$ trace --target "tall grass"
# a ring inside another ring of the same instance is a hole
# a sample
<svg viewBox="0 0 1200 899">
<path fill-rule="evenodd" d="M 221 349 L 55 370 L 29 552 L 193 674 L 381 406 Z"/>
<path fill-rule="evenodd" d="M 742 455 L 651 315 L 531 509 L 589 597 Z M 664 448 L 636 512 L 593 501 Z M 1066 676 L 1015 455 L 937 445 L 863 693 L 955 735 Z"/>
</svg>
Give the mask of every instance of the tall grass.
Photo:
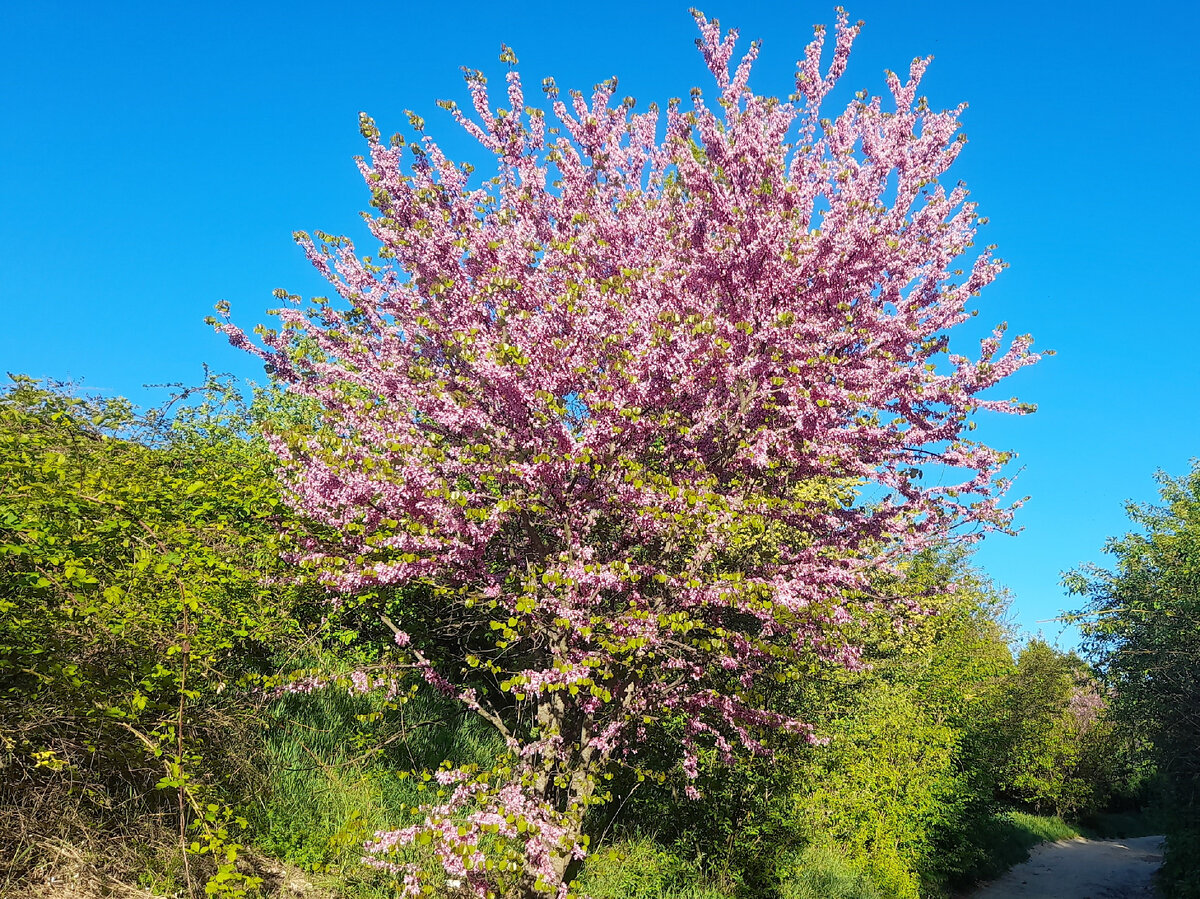
<svg viewBox="0 0 1200 899">
<path fill-rule="evenodd" d="M 697 863 L 686 859 L 646 837 L 636 837 L 618 841 L 597 851 L 586 860 L 580 883 L 580 891 L 592 899 L 726 899 L 734 895 L 733 887 L 705 874 Z"/>
<path fill-rule="evenodd" d="M 1000 876 L 1012 867 L 1026 860 L 1032 848 L 1044 842 L 1073 839 L 1081 836 L 1079 829 L 1056 816 L 1043 816 L 1008 809 L 983 820 L 969 837 L 970 841 L 978 850 L 974 864 L 956 881 L 961 885 L 990 880 Z"/>
<path fill-rule="evenodd" d="M 780 884 L 779 899 L 894 899 L 894 893 L 888 891 L 872 877 L 866 865 L 858 860 L 852 860 L 831 844 L 815 843 L 808 846 L 788 865 Z"/>
<path fill-rule="evenodd" d="M 370 896 L 384 881 L 362 863 L 362 844 L 377 832 L 410 823 L 412 809 L 429 799 L 407 773 L 432 768 L 448 758 L 458 764 L 488 764 L 502 747 L 493 732 L 472 716 L 466 717 L 424 689 L 398 710 L 385 710 L 380 699 L 349 694 L 333 687 L 311 693 L 287 696 L 273 705 L 262 760 L 267 782 L 253 820 L 256 847 L 311 872 L 333 874 L 352 892 Z"/>
</svg>

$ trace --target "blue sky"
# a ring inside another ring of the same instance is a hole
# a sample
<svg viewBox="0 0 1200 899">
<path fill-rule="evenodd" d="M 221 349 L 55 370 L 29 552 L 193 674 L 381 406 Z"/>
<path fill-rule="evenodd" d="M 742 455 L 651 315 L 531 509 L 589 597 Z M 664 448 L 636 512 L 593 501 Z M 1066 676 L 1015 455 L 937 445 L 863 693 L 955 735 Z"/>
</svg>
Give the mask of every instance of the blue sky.
<svg viewBox="0 0 1200 899">
<path fill-rule="evenodd" d="M 385 4 L 44 2 L 7 5 L 0 48 L 0 292 L 8 318 L 0 332 L 0 369 L 79 380 L 91 387 L 153 401 L 141 384 L 199 380 L 202 363 L 254 378 L 260 372 L 201 323 L 218 300 L 230 300 L 239 323 L 262 322 L 276 286 L 311 295 L 322 288 L 289 237 L 296 228 L 362 236 L 358 214 L 368 199 L 352 161 L 362 149 L 356 115 L 365 109 L 387 134 L 404 126 L 406 108 L 421 113 L 452 156 L 468 150 L 436 99 L 465 99 L 460 64 L 498 73 L 501 40 L 516 49 L 527 86 L 552 73 L 562 87 L 586 87 L 615 73 L 626 95 L 661 101 L 707 84 L 686 2 Z M 1040 406 L 1034 417 L 983 421 L 978 434 L 1019 454 L 1016 494 L 1032 496 L 1018 517 L 1020 537 L 988 537 L 976 559 L 994 580 L 1012 591 L 1016 624 L 1054 639 L 1058 625 L 1041 623 L 1072 603 L 1058 587 L 1059 571 L 1100 557 L 1104 539 L 1126 529 L 1122 501 L 1154 499 L 1154 469 L 1180 474 L 1200 451 L 1197 254 L 1200 189 L 1200 71 L 1194 61 L 1200 14 L 1192 4 L 887 2 L 849 2 L 850 17 L 866 20 L 840 94 L 883 90 L 883 69 L 904 70 L 915 55 L 936 56 L 922 88 L 935 108 L 970 102 L 963 123 L 970 142 L 955 169 L 991 221 L 983 236 L 1012 265 L 980 300 L 980 324 L 1005 320 L 1059 355 L 1011 379 L 1011 392 Z M 719 1 L 702 8 L 765 46 L 751 85 L 762 94 L 786 94 L 793 65 L 817 22 L 833 22 L 832 3 Z"/>
</svg>

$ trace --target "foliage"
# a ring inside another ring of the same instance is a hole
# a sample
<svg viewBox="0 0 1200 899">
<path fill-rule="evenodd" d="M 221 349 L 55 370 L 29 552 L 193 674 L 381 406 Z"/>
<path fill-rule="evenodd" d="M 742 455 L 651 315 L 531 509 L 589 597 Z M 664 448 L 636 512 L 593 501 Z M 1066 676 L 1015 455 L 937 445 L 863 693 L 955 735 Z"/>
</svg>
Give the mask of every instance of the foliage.
<svg viewBox="0 0 1200 899">
<path fill-rule="evenodd" d="M 781 872 L 780 899 L 886 899 L 911 893 L 907 883 L 901 887 L 902 892 L 892 892 L 879 886 L 864 860 L 848 858 L 842 851 L 824 842 L 808 843 L 796 858 L 788 861 Z"/>
<path fill-rule="evenodd" d="M 1086 663 L 1074 653 L 1062 653 L 1038 638 L 1029 642 L 1018 655 L 1016 667 L 1006 684 L 1000 728 L 1006 742 L 1000 784 L 1001 795 L 1009 801 L 1042 812 L 1077 815 L 1096 811 L 1106 799 L 1110 778 L 1105 770 L 1111 750 L 1112 729 L 1104 714 L 1108 704 Z"/>
<path fill-rule="evenodd" d="M 221 801 L 225 777 L 202 764 L 203 755 L 243 734 L 245 705 L 232 700 L 233 689 L 243 675 L 261 670 L 272 650 L 297 638 L 290 588 L 267 580 L 279 577 L 281 502 L 270 474 L 271 458 L 262 443 L 247 439 L 242 429 L 249 415 L 228 384 L 214 380 L 196 397 L 165 412 L 140 414 L 125 400 L 80 396 L 64 388 L 17 377 L 0 398 L 0 716 L 3 720 L 0 774 L 7 816 L 28 815 L 19 827 L 14 816 L 2 830 L 12 836 L 38 826 L 37 797 L 70 798 L 93 827 L 133 797 L 138 808 L 173 808 L 179 842 L 219 860 L 211 888 L 235 895 L 249 884 L 231 866 L 244 822 Z"/>
<path fill-rule="evenodd" d="M 581 891 L 593 899 L 728 899 L 729 890 L 707 878 L 698 865 L 685 859 L 647 838 L 621 840 L 590 855 L 580 882 Z"/>
<path fill-rule="evenodd" d="M 997 760 L 1005 750 L 996 737 L 1000 698 L 1013 664 L 1002 619 L 1006 599 L 968 567 L 962 553 L 920 555 L 909 563 L 903 588 L 922 602 L 901 631 L 877 620 L 865 640 L 871 668 L 853 678 L 833 706 L 844 709 L 825 726 L 832 739 L 827 751 L 814 755 L 793 786 L 794 828 L 815 844 L 831 838 L 849 861 L 858 865 L 884 894 L 897 896 L 936 893 L 947 884 L 970 880 L 987 851 L 976 838 L 976 830 L 994 814 Z"/>
<path fill-rule="evenodd" d="M 804 784 L 797 784 L 797 815 L 809 839 L 835 838 L 851 857 L 866 865 L 867 872 L 888 894 L 901 899 L 917 899 L 922 856 L 931 849 L 930 830 L 948 811 L 946 807 L 960 799 L 955 754 L 957 736 L 950 728 L 929 719 L 911 685 L 899 688 L 880 682 L 863 691 L 853 720 L 833 723 L 835 733 L 828 753 L 820 756 Z"/>
<path fill-rule="evenodd" d="M 1150 805 L 1146 808 L 1123 811 L 1104 811 L 1087 816 L 1081 829 L 1083 835 L 1091 839 L 1126 839 L 1163 834 L 1168 828 L 1168 819 L 1161 806 Z"/>
<path fill-rule="evenodd" d="M 956 111 L 934 112 L 915 94 L 927 60 L 887 80 L 895 113 L 863 95 L 833 121 L 821 120 L 821 104 L 844 69 L 857 28 L 840 16 L 831 65 L 822 68 L 823 31 L 799 63 L 793 103 L 755 95 L 746 86 L 758 45 L 732 67 L 735 38 L 697 13 L 701 50 L 720 92 L 714 109 L 695 91 L 691 108 L 672 100 L 659 138 L 660 110 L 617 100 L 615 80 L 598 86 L 589 100 L 545 84 L 557 125 L 526 103 L 516 70 L 506 76 L 507 106 L 493 110 L 482 73 L 467 76 L 477 118 L 445 106 L 497 161 L 496 178 L 479 184 L 445 157 L 414 114 L 411 165 L 402 136 L 385 145 L 371 119 L 361 121 L 371 158 L 360 162 L 377 214 L 367 220 L 381 251 L 361 258 L 348 238 L 299 235 L 299 242 L 339 296 L 304 309 L 296 296 L 257 344 L 232 324 L 220 325 L 234 343 L 258 354 L 287 389 L 322 406 L 311 428 L 275 436 L 292 507 L 318 524 L 302 558 L 338 592 L 372 591 L 395 606 L 397 657 L 492 723 L 510 751 L 489 770 L 448 768 L 437 775 L 447 797 L 370 848 L 415 896 L 424 877 L 464 878 L 475 892 L 565 893 L 574 863 L 587 851 L 584 818 L 621 766 L 637 768 L 646 729 L 679 714 L 687 720 L 674 761 L 695 778 L 703 750 L 728 760 L 739 744 L 756 753 L 763 725 L 807 733 L 809 723 L 764 709 L 763 690 L 811 655 L 853 667 L 858 655 L 838 631 L 876 571 L 968 524 L 1003 528 L 1010 516 L 996 501 L 1004 454 L 967 438 L 976 411 L 1026 412 L 1016 401 L 984 399 L 982 393 L 1034 359 L 1027 336 L 1002 349 L 1003 327 L 983 341 L 977 359 L 949 352 L 948 331 L 968 318 L 967 304 L 1002 268 L 987 250 L 958 268 L 980 221 L 963 188 L 938 185 L 960 148 Z M 447 872 L 425 873 L 388 859 L 393 849 L 429 840 L 437 847 Z"/>
<path fill-rule="evenodd" d="M 1174 819 L 1169 830 L 1164 875 L 1169 896 L 1195 896 L 1199 882 L 1200 806 L 1196 798 L 1200 775 L 1200 670 L 1195 663 L 1200 653 L 1200 463 L 1194 462 L 1191 472 L 1177 479 L 1158 474 L 1162 505 L 1129 503 L 1126 508 L 1134 531 L 1108 541 L 1105 551 L 1116 560 L 1112 570 L 1093 565 L 1068 574 L 1065 581 L 1070 590 L 1088 599 L 1080 623 L 1089 647 L 1112 689 L 1114 714 L 1121 726 L 1151 742 L 1150 750 L 1166 782 Z"/>
<path fill-rule="evenodd" d="M 772 694 L 771 705 L 812 722 L 827 744 L 813 747 L 782 735 L 768 736 L 770 757 L 743 757 L 728 767 L 711 755 L 701 767 L 702 800 L 681 803 L 684 785 L 677 779 L 637 785 L 614 829 L 623 836 L 648 833 L 640 822 L 653 822 L 650 833 L 677 852 L 694 853 L 737 878 L 741 896 L 774 896 L 791 881 L 819 891 L 834 882 L 891 896 L 938 895 L 948 885 L 970 883 L 991 854 L 997 778 L 1006 744 L 997 737 L 1005 685 L 1014 667 L 1003 622 L 1004 598 L 970 569 L 962 552 L 928 553 L 906 562 L 903 584 L 878 584 L 876 590 L 905 591 L 922 605 L 913 605 L 901 630 L 889 614 L 852 626 L 868 666 L 856 671 L 822 668 Z M 630 785 L 621 781 L 615 792 L 628 792 Z M 810 856 L 822 863 L 796 865 Z"/>
</svg>

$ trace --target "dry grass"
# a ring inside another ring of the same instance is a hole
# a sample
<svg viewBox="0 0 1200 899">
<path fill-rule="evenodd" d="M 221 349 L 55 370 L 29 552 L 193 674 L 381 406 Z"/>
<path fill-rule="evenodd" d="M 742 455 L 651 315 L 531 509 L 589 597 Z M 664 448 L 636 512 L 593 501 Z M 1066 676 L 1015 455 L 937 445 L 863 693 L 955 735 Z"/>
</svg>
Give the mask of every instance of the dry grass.
<svg viewBox="0 0 1200 899">
<path fill-rule="evenodd" d="M 10 738 L 0 755 L 0 898 L 81 899 L 187 895 L 205 897 L 204 884 L 215 869 L 209 858 L 186 857 L 181 841 L 177 792 L 155 787 L 168 769 L 123 729 L 87 730 L 68 718 L 47 713 L 21 715 L 10 706 L 1 710 L 0 719 L 37 726 L 37 740 L 23 739 L 24 749 L 40 745 L 55 748 L 62 765 L 38 767 L 28 753 L 12 751 L 16 741 Z M 201 796 L 220 797 L 220 787 L 250 793 L 256 769 L 250 756 L 258 742 L 255 720 L 248 710 L 211 703 L 202 721 L 188 732 L 196 746 L 205 748 L 206 756 L 219 762 L 221 784 L 214 785 L 208 772 L 191 781 Z M 263 878 L 269 883 L 288 879 L 270 872 Z"/>
<path fill-rule="evenodd" d="M 138 848 L 126 845 L 111 846 L 109 854 L 98 857 L 94 849 L 59 841 L 41 843 L 34 847 L 34 859 L 21 878 L 0 886 L 0 895 L 8 899 L 182 899 L 187 893 L 181 886 L 169 891 L 140 886 L 113 873 L 113 857 L 132 857 Z M 242 852 L 238 868 L 263 879 L 263 884 L 256 895 L 266 899 L 336 899 L 337 893 L 321 885 L 314 885 L 298 868 L 254 853 Z M 204 895 L 201 884 L 195 892 Z"/>
<path fill-rule="evenodd" d="M 217 871 L 212 856 L 186 855 L 181 845 L 175 792 L 154 789 L 155 779 L 162 774 L 133 754 L 128 760 L 115 772 L 101 764 L 48 770 L 21 763 L 13 757 L 0 757 L 0 899 L 205 899 L 205 882 Z M 260 878 L 263 884 L 250 895 L 257 899 L 336 899 L 341 895 L 336 886 L 314 885 L 299 868 L 244 847 L 238 854 L 238 870 L 248 877 Z M 256 742 L 252 729 L 244 723 L 215 715 L 210 726 L 227 725 L 220 760 L 227 780 L 234 779 L 249 792 L 256 770 L 249 755 Z"/>
<path fill-rule="evenodd" d="M 87 850 L 72 844 L 56 841 L 41 843 L 34 847 L 36 855 L 33 864 L 19 881 L 9 885 L 3 895 L 31 899 L 136 899 L 164 899 L 151 890 L 132 886 L 115 879 L 97 868 L 95 857 Z"/>
</svg>

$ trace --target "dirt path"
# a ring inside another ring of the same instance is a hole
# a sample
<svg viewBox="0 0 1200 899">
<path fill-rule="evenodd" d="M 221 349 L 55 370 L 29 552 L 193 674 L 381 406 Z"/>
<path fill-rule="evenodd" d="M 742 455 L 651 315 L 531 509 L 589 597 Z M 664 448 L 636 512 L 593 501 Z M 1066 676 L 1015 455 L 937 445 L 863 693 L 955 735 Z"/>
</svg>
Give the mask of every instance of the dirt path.
<svg viewBox="0 0 1200 899">
<path fill-rule="evenodd" d="M 1102 899 L 1149 899 L 1154 896 L 1153 876 L 1161 863 L 1163 838 L 1159 835 L 1132 839 L 1093 841 L 1081 839 L 1044 844 L 1034 849 L 1028 861 L 1015 867 L 1002 877 L 971 894 L 970 899 Z"/>
</svg>

